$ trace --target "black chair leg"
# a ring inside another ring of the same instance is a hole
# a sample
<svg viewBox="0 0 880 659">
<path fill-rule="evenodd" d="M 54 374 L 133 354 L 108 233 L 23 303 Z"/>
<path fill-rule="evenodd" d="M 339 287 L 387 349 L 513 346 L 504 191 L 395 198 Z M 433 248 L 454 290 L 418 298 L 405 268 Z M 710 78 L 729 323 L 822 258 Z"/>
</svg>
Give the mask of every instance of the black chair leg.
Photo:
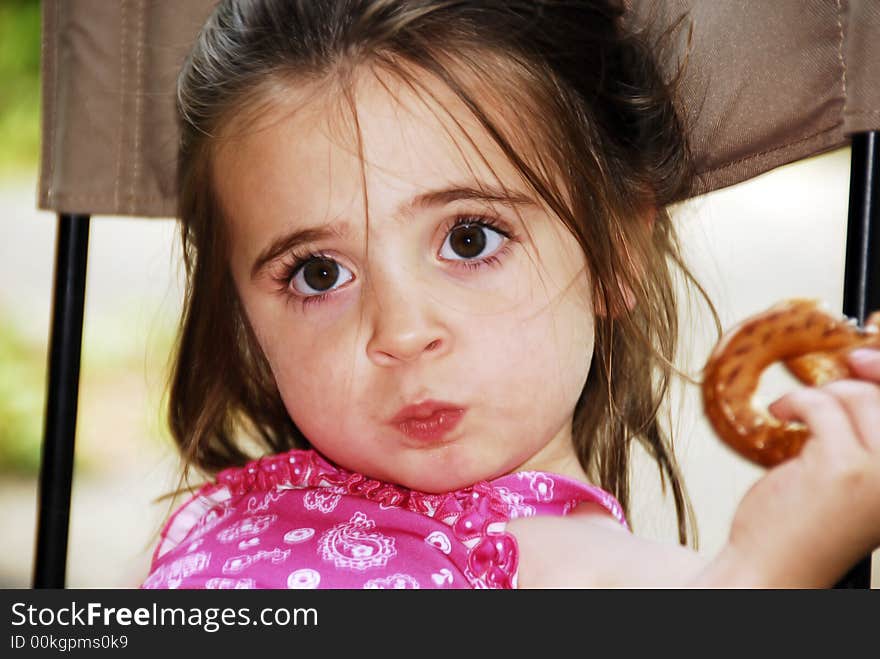
<svg viewBox="0 0 880 659">
<path fill-rule="evenodd" d="M 880 309 L 880 218 L 878 214 L 880 207 L 880 134 L 877 130 L 853 135 L 852 145 L 849 204 L 844 285 L 843 313 L 863 323 L 870 312 Z M 871 556 L 869 555 L 852 568 L 834 588 L 870 588 L 871 574 Z"/>
<path fill-rule="evenodd" d="M 58 218 L 54 288 L 48 370 L 48 383 L 40 474 L 37 534 L 33 581 L 33 588 L 65 588 L 65 583 L 78 393 L 90 215 L 61 214 Z"/>
</svg>

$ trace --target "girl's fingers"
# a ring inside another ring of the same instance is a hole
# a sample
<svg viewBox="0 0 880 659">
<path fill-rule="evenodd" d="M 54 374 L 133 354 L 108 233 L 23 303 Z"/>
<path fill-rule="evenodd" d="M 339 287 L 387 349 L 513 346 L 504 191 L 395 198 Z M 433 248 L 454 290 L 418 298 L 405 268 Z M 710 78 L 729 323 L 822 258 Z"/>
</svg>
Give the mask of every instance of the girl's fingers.
<svg viewBox="0 0 880 659">
<path fill-rule="evenodd" d="M 820 389 L 805 387 L 787 394 L 770 405 L 768 410 L 782 421 L 798 421 L 806 424 L 814 438 L 829 438 L 842 444 L 848 436 L 853 442 L 856 430 L 850 418 L 848 411 L 834 395 Z"/>
<path fill-rule="evenodd" d="M 847 355 L 848 362 L 856 377 L 876 382 L 880 382 L 880 350 L 870 349 L 857 349 Z"/>
<path fill-rule="evenodd" d="M 842 380 L 825 385 L 823 389 L 837 399 L 847 414 L 860 442 L 867 448 L 875 450 L 880 449 L 880 387 L 872 383 L 853 380 Z"/>
</svg>

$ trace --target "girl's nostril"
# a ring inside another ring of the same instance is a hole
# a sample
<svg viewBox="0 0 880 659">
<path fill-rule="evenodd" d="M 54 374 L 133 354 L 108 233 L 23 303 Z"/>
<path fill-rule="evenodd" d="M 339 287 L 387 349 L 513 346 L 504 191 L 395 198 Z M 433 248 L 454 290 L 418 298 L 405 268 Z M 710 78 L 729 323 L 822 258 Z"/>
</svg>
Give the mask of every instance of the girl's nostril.
<svg viewBox="0 0 880 659">
<path fill-rule="evenodd" d="M 432 351 L 438 348 L 439 346 L 439 340 L 435 340 L 426 346 L 426 351 Z"/>
</svg>

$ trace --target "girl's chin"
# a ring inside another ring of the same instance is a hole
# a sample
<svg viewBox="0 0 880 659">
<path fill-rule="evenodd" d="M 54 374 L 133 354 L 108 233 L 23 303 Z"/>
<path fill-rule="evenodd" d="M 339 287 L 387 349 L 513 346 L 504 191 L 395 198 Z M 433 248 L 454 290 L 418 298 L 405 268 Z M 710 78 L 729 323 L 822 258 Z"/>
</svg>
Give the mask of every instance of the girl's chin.
<svg viewBox="0 0 880 659">
<path fill-rule="evenodd" d="M 421 473 L 410 472 L 405 474 L 399 474 L 397 478 L 385 479 L 403 486 L 411 490 L 432 494 L 441 494 L 467 488 L 479 482 L 491 480 L 501 475 L 484 471 L 469 470 L 465 472 L 449 473 L 437 473 L 436 469 L 428 469 Z"/>
<path fill-rule="evenodd" d="M 386 460 L 382 462 L 353 460 L 344 459 L 351 456 L 341 456 L 341 460 L 334 460 L 332 455 L 324 454 L 332 462 L 350 471 L 362 474 L 369 478 L 401 486 L 408 489 L 429 494 L 440 494 L 467 488 L 479 482 L 492 480 L 510 472 L 512 468 L 506 461 L 494 460 L 484 451 L 475 453 L 462 443 L 445 446 L 443 451 L 435 452 L 404 450 L 397 451 L 386 444 L 383 448 Z"/>
</svg>

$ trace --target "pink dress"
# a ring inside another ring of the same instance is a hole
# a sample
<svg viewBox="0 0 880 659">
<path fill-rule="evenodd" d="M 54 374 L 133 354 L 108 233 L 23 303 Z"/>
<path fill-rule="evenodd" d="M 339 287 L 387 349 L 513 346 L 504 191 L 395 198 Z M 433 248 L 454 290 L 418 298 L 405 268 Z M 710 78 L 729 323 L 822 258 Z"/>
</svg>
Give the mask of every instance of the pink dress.
<svg viewBox="0 0 880 659">
<path fill-rule="evenodd" d="M 368 478 L 333 465 L 313 450 L 293 450 L 220 472 L 214 482 L 205 485 L 173 514 L 163 529 L 144 588 L 516 588 L 519 553 L 514 537 L 505 530 L 508 520 L 531 515 L 565 515 L 581 502 L 597 502 L 626 527 L 622 510 L 615 498 L 604 490 L 558 475 L 541 472 L 517 472 L 449 493 L 428 494 Z"/>
</svg>

